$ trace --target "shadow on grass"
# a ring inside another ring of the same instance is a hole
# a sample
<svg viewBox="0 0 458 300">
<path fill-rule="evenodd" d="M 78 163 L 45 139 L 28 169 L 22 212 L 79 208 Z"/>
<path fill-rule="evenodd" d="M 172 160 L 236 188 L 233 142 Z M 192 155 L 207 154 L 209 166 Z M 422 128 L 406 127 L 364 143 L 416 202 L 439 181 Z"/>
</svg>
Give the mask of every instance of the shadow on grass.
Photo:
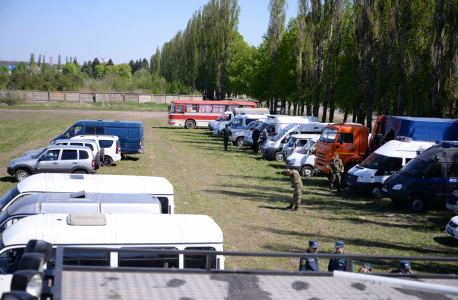
<svg viewBox="0 0 458 300">
<path fill-rule="evenodd" d="M 440 237 L 434 237 L 433 240 L 437 243 L 443 246 L 458 248 L 458 240 L 453 238 L 450 236 L 442 236 Z"/>
<path fill-rule="evenodd" d="M 5 182 L 14 183 L 16 182 L 17 184 L 17 181 L 14 176 L 5 176 L 7 177 L 2 177 L 0 178 L 0 182 Z"/>
<path fill-rule="evenodd" d="M 137 161 L 141 158 L 128 156 L 124 158 L 123 159 L 123 160 L 132 161 Z"/>
</svg>

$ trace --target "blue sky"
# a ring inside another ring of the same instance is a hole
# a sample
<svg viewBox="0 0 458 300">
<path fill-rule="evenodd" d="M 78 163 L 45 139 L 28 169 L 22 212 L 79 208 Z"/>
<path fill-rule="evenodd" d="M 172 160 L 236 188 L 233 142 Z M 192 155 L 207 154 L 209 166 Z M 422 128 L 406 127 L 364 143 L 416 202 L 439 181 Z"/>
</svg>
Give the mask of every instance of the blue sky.
<svg viewBox="0 0 458 300">
<path fill-rule="evenodd" d="M 65 57 L 77 57 L 79 63 L 94 59 L 98 53 L 99 61 L 103 57 L 112 59 L 115 64 L 127 62 L 131 59 L 148 58 L 155 52 L 157 46 L 161 47 L 175 35 L 177 31 L 185 28 L 194 11 L 208 2 L 208 0 L 132 0 L 128 1 L 108 0 L 79 1 L 55 0 L 40 1 L 36 0 L 0 0 L 0 60 L 29 61 L 31 52 L 35 54 L 35 60 L 41 54 L 46 55 L 46 62 L 49 62 L 49 56 L 53 55 L 56 65 L 58 55 L 62 55 L 62 62 L 65 63 Z M 258 46 L 261 41 L 262 36 L 266 31 L 269 19 L 268 0 L 238 0 L 241 11 L 239 19 L 239 31 L 250 45 Z M 298 13 L 297 0 L 288 2 L 287 21 Z"/>
</svg>

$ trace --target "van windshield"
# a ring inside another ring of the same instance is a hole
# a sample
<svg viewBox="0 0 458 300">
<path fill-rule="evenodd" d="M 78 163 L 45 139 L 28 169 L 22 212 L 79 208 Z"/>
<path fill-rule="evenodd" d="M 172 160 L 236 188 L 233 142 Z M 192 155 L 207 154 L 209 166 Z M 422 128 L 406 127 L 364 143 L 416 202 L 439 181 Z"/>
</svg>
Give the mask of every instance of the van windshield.
<svg viewBox="0 0 458 300">
<path fill-rule="evenodd" d="M 268 124 L 264 122 L 265 123 L 261 123 L 258 127 L 258 129 L 261 133 Z"/>
<path fill-rule="evenodd" d="M 301 149 L 297 151 L 300 154 L 304 154 L 306 155 L 308 150 L 310 150 L 315 144 L 315 142 L 314 141 L 310 141 L 305 145 L 301 148 Z"/>
<path fill-rule="evenodd" d="M 257 123 L 257 121 L 253 121 L 251 122 L 247 125 L 245 127 L 246 130 L 250 130 L 255 128 L 254 127 Z"/>
<path fill-rule="evenodd" d="M 323 141 L 333 143 L 335 140 L 338 133 L 338 131 L 334 129 L 330 128 L 325 128 L 322 133 L 320 137 L 320 140 Z"/>
<path fill-rule="evenodd" d="M 427 164 L 427 162 L 416 159 L 414 159 L 407 163 L 401 170 L 401 175 L 404 176 L 412 178 L 416 178 L 418 174 Z"/>
<path fill-rule="evenodd" d="M 285 136 L 289 131 L 290 130 L 284 129 L 273 138 L 273 141 L 277 141 L 282 139 L 284 135 Z"/>
<path fill-rule="evenodd" d="M 215 121 L 221 121 L 222 120 L 224 116 L 227 116 L 224 114 L 220 115 Z"/>
<path fill-rule="evenodd" d="M 293 147 L 297 139 L 296 138 L 292 138 L 289 140 L 289 144 L 288 142 L 287 147 Z"/>
<path fill-rule="evenodd" d="M 20 194 L 20 193 L 16 185 L 2 197 L 0 199 L 0 208 L 2 208 L 6 206 L 10 201 Z"/>
<path fill-rule="evenodd" d="M 32 156 L 32 158 L 36 158 L 35 159 L 41 156 L 47 149 L 46 147 L 44 148 L 39 152 L 36 154 Z"/>
<path fill-rule="evenodd" d="M 375 153 L 372 153 L 371 155 L 364 160 L 361 164 L 361 166 L 366 168 L 373 169 L 378 169 L 382 167 L 389 158 L 389 157 Z"/>
</svg>

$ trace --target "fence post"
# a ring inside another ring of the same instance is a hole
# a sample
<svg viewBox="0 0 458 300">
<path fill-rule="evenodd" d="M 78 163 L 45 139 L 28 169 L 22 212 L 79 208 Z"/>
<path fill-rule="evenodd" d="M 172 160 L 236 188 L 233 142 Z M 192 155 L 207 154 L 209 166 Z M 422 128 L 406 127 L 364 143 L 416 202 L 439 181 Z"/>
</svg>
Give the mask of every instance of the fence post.
<svg viewBox="0 0 458 300">
<path fill-rule="evenodd" d="M 167 94 L 165 94 L 164 103 L 167 103 Z"/>
<path fill-rule="evenodd" d="M 51 103 L 50 95 L 50 91 L 49 90 L 47 91 L 48 97 L 48 103 Z"/>
<path fill-rule="evenodd" d="M 140 94 L 137 94 L 137 103 L 140 103 L 140 98 L 139 100 L 140 96 L 139 98 Z"/>
<path fill-rule="evenodd" d="M 124 103 L 125 101 L 125 92 L 123 92 L 122 99 Z"/>
<path fill-rule="evenodd" d="M 81 95 L 78 91 L 78 100 L 81 106 L 82 103 L 81 96 Z"/>
</svg>

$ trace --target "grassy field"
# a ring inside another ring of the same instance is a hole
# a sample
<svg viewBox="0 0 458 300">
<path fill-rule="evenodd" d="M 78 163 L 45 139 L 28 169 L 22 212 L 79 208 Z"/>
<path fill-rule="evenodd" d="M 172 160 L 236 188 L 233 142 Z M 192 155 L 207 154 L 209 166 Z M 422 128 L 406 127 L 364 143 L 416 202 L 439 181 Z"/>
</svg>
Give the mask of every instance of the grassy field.
<svg viewBox="0 0 458 300">
<path fill-rule="evenodd" d="M 327 178 L 319 177 L 304 180 L 302 208 L 297 212 L 284 210 L 291 200 L 293 190 L 288 178 L 284 173 L 284 164 L 265 160 L 245 148 L 230 147 L 230 151 L 224 152 L 222 140 L 212 137 L 208 129 L 187 130 L 167 127 L 167 114 L 158 112 L 72 111 L 61 112 L 57 111 L 22 111 L 0 110 L 0 194 L 2 195 L 16 184 L 14 178 L 6 173 L 6 164 L 26 151 L 47 145 L 52 138 L 80 119 L 114 119 L 143 121 L 145 126 L 145 154 L 133 155 L 111 167 L 99 169 L 99 174 L 118 174 L 162 176 L 168 179 L 175 187 L 176 213 L 209 215 L 219 224 L 224 234 L 224 250 L 256 251 L 304 252 L 308 246 L 308 239 L 317 239 L 321 247 L 320 252 L 331 253 L 335 240 L 345 241 L 346 253 L 433 256 L 455 256 L 458 241 L 448 236 L 444 230 L 451 216 L 442 206 L 419 214 L 411 213 L 403 208 L 393 205 L 389 199 L 375 201 L 365 195 L 346 190 L 342 193 L 328 192 Z M 241 269 L 263 269 L 298 270 L 298 259 L 246 258 L 227 257 L 226 268 Z M 413 272 L 456 273 L 457 264 L 427 263 L 412 262 Z M 384 272 L 398 267 L 398 261 L 369 261 L 376 271 Z M 321 270 L 327 270 L 328 259 L 320 261 Z M 365 262 L 356 261 L 354 268 L 356 272 Z"/>
<path fill-rule="evenodd" d="M 75 110 L 97 110 L 130 111 L 168 111 L 169 104 L 141 103 L 143 104 L 131 102 L 115 102 L 111 103 L 91 102 L 84 102 L 80 104 L 79 102 L 63 102 L 49 103 L 27 103 L 16 105 L 0 106 L 1 109 L 10 109 L 33 110 L 66 110 L 70 109 Z"/>
</svg>

